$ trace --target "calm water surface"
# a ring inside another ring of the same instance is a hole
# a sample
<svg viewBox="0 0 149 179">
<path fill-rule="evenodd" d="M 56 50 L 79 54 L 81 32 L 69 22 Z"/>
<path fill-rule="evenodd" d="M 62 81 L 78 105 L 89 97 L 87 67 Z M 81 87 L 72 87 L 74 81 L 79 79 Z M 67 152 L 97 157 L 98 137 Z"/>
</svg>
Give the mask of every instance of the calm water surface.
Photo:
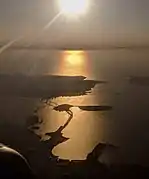
<svg viewBox="0 0 149 179">
<path fill-rule="evenodd" d="M 108 112 L 92 112 L 82 111 L 76 107 L 72 109 L 74 116 L 72 120 L 64 131 L 64 136 L 71 139 L 54 148 L 53 153 L 65 159 L 85 159 L 87 154 L 91 151 L 98 142 L 107 142 L 119 146 L 119 149 L 112 155 L 108 156 L 108 160 L 133 162 L 147 164 L 149 163 L 149 99 L 149 86 L 134 86 L 129 84 L 128 79 L 129 75 L 149 76 L 149 54 L 148 50 L 112 50 L 90 51 L 26 51 L 20 50 L 18 51 L 7 51 L 0 56 L 0 72 L 19 73 L 23 73 L 33 75 L 39 74 L 70 75 L 82 75 L 87 77 L 87 79 L 102 80 L 107 80 L 108 84 L 97 85 L 92 91 L 92 93 L 86 96 L 74 97 L 61 97 L 53 100 L 58 104 L 62 104 L 65 103 L 75 105 L 109 105 L 113 106 L 113 110 Z M 38 102 L 38 99 L 33 99 L 11 98 L 1 97 L 0 115 L 2 123 L 1 128 L 9 124 L 9 126 L 14 125 L 20 126 L 25 124 L 26 117 L 31 114 L 33 109 Z M 38 133 L 43 137 L 43 133 L 55 131 L 59 126 L 64 124 L 68 118 L 68 115 L 64 112 L 60 113 L 52 110 L 48 107 L 43 109 L 40 114 L 44 121 Z"/>
</svg>

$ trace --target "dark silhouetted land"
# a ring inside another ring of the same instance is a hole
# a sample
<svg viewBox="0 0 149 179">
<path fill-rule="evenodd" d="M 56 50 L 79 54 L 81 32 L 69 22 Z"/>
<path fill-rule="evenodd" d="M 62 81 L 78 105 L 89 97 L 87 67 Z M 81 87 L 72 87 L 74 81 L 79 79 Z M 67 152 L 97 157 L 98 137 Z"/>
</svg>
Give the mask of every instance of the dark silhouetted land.
<svg viewBox="0 0 149 179">
<path fill-rule="evenodd" d="M 62 96 L 76 96 L 85 95 L 90 92 L 92 88 L 94 88 L 96 84 L 103 84 L 107 82 L 105 81 L 100 81 L 90 80 L 84 79 L 87 77 L 81 76 L 49 76 L 27 76 L 18 74 L 16 75 L 0 74 L 0 87 L 1 85 L 0 91 L 0 95 L 16 96 L 20 97 L 37 98 L 47 99 L 54 98 Z"/>
</svg>

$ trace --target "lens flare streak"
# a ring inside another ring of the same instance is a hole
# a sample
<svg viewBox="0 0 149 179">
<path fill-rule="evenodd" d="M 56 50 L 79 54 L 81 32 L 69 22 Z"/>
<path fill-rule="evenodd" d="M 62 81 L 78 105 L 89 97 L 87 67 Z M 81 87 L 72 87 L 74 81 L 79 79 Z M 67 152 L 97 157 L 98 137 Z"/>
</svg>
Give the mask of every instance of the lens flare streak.
<svg viewBox="0 0 149 179">
<path fill-rule="evenodd" d="M 9 42 L 0 48 L 0 54 L 1 54 L 9 48 L 16 42 L 21 40 L 23 37 L 19 37 Z"/>
</svg>

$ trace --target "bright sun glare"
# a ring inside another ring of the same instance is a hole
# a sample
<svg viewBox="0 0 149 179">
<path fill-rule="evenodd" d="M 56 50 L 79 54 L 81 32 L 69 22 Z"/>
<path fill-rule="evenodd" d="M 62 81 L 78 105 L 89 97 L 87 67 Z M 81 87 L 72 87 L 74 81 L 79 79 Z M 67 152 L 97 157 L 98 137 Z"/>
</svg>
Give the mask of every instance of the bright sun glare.
<svg viewBox="0 0 149 179">
<path fill-rule="evenodd" d="M 84 14 L 87 10 L 89 3 L 88 1 L 90 0 L 59 0 L 60 9 L 61 9 L 64 14 L 73 15 L 77 15 Z"/>
</svg>

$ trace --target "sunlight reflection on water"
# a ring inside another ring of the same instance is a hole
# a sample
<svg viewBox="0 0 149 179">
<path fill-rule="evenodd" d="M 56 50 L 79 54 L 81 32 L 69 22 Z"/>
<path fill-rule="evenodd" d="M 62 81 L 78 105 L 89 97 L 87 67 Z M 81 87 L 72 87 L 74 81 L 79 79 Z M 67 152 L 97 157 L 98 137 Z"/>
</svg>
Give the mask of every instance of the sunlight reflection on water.
<svg viewBox="0 0 149 179">
<path fill-rule="evenodd" d="M 65 128 L 63 132 L 65 137 L 69 137 L 71 139 L 55 147 L 53 151 L 54 154 L 66 159 L 82 159 L 86 158 L 86 156 L 103 137 L 103 128 L 102 119 L 102 115 L 98 112 L 86 112 L 82 111 L 78 108 L 74 108 L 72 109 L 74 116 L 72 120 L 69 125 Z M 91 76 L 91 67 L 89 63 L 87 53 L 83 51 L 65 51 L 61 52 L 61 56 L 60 63 L 57 70 L 56 69 L 55 74 L 62 75 L 79 75 L 89 77 Z M 48 108 L 43 111 L 44 124 L 43 122 L 40 132 L 41 135 L 47 132 L 55 131 L 60 126 L 64 124 L 68 118 L 67 112 L 56 112 L 51 109 L 53 108 Z M 54 100 L 57 104 L 85 105 L 98 105 L 95 94 L 96 93 L 92 93 L 86 96 L 74 97 L 61 97 Z"/>
</svg>

